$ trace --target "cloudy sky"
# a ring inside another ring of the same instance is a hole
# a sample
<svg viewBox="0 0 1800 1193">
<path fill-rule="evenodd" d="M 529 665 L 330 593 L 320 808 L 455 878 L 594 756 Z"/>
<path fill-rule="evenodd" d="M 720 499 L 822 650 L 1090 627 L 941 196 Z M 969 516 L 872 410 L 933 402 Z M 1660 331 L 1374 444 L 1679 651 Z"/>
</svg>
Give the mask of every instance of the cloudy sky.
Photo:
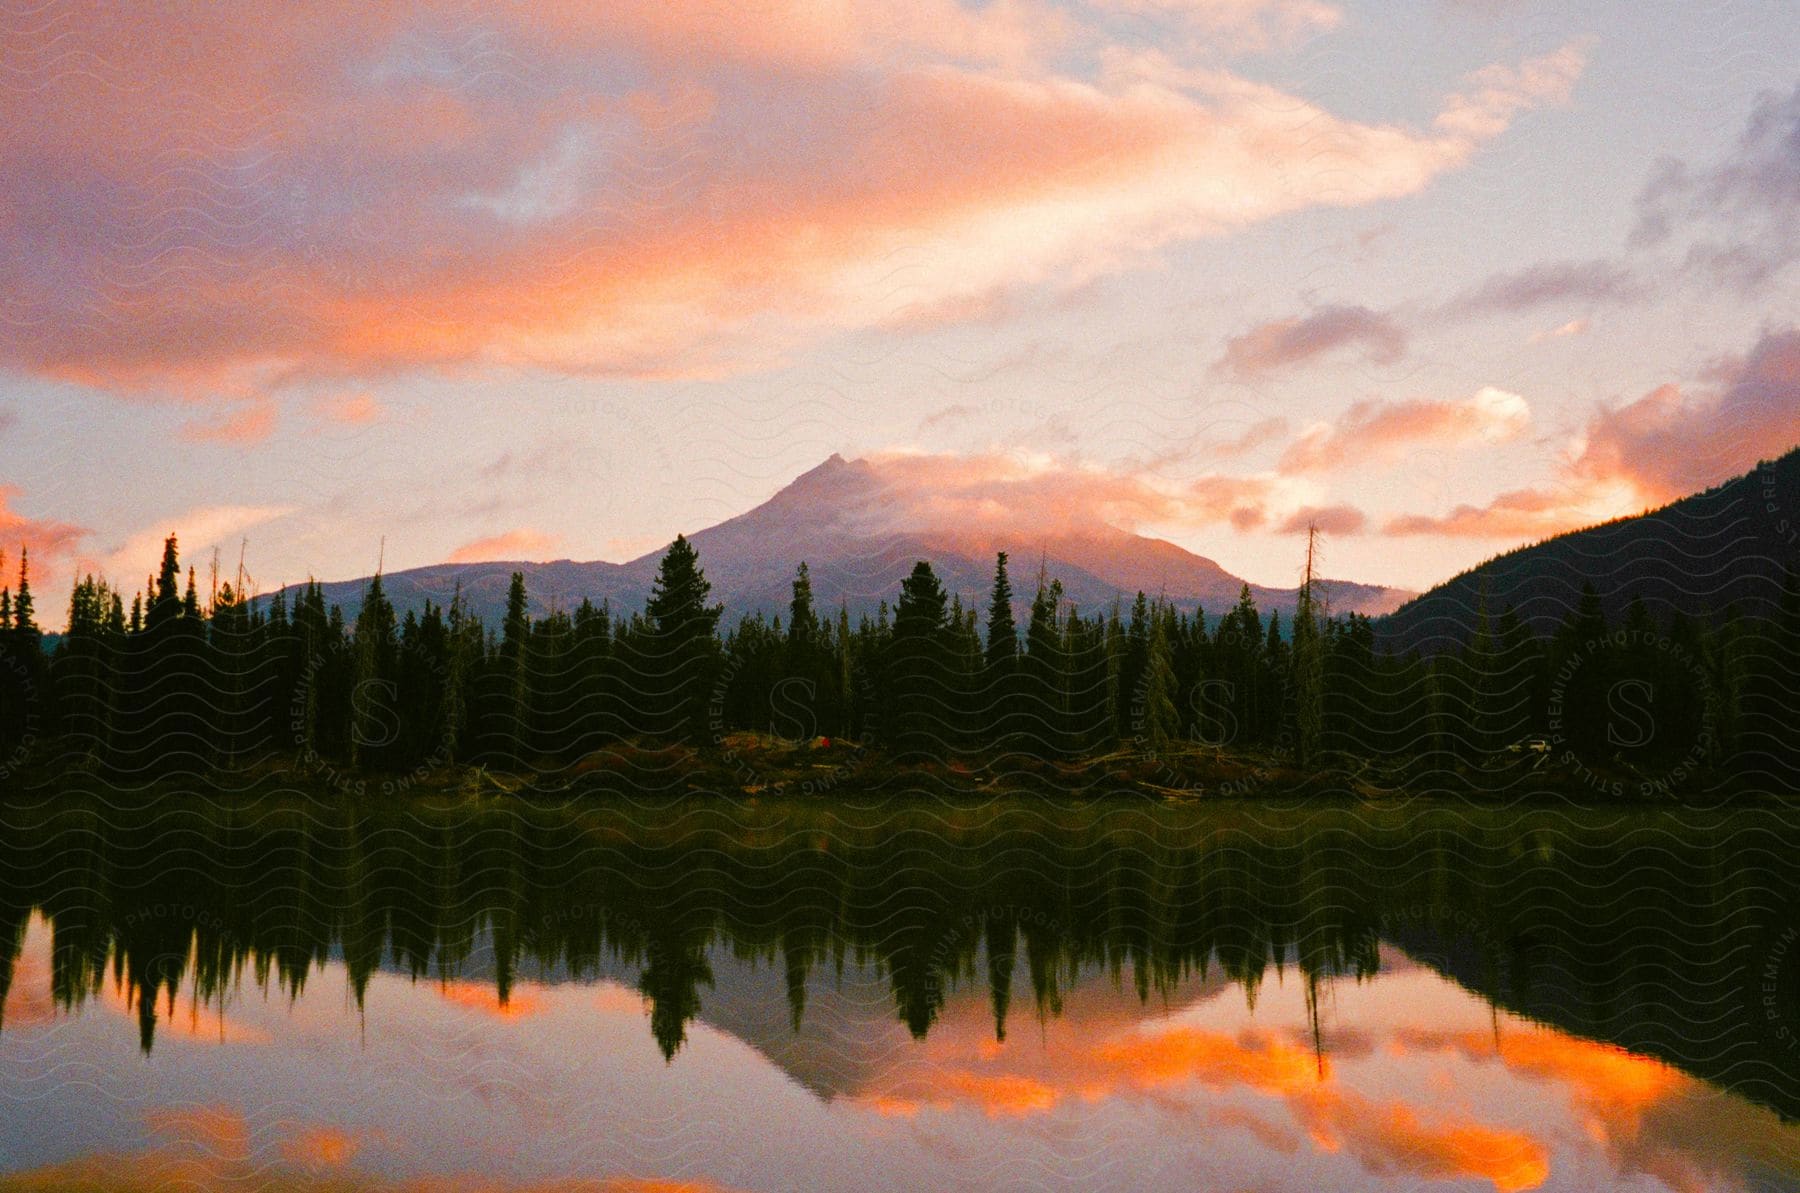
<svg viewBox="0 0 1800 1193">
<path fill-rule="evenodd" d="M 1021 522 L 1089 493 L 1106 518 L 1177 541 L 1261 583 L 1293 583 L 1301 526 L 1321 525 L 1333 575 L 1421 588 L 1503 548 L 1705 488 L 1800 440 L 1800 22 L 1790 0 L 1554 4 L 1529 0 L 940 0 L 415 4 L 406 12 L 273 4 L 85 6 L 53 2 L 0 6 L 0 545 L 30 544 L 48 608 L 76 569 L 99 569 L 133 589 L 172 530 L 196 560 L 245 540 L 258 584 L 368 573 L 382 546 L 390 569 L 454 558 L 626 558 L 750 507 L 834 451 L 1012 506 Z"/>
</svg>

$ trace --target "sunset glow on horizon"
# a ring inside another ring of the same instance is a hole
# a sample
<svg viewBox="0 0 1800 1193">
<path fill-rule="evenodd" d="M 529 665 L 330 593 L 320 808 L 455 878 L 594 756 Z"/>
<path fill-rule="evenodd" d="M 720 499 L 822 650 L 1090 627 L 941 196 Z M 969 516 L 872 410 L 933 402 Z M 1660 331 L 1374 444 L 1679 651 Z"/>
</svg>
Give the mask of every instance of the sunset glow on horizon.
<svg viewBox="0 0 1800 1193">
<path fill-rule="evenodd" d="M 719 5 L 631 0 L 607 6 L 438 3 L 330 13 L 263 3 L 168 11 L 58 3 L 0 10 L 7 119 L 0 121 L 0 575 L 9 584 L 27 546 L 43 623 L 61 625 L 70 580 L 93 570 L 131 594 L 174 532 L 187 563 L 245 564 L 259 589 L 448 561 L 630 558 L 751 508 L 833 453 L 863 459 L 976 534 L 987 521 L 1045 534 L 1074 516 L 1168 539 L 1263 585 L 1294 585 L 1306 526 L 1321 528 L 1330 576 L 1420 590 L 1518 544 L 1662 504 L 1736 476 L 1800 443 L 1800 23 L 1784 0 L 1738 0 L 1724 8 L 1440 0 L 1398 11 L 1366 0 L 1019 0 Z"/>
</svg>

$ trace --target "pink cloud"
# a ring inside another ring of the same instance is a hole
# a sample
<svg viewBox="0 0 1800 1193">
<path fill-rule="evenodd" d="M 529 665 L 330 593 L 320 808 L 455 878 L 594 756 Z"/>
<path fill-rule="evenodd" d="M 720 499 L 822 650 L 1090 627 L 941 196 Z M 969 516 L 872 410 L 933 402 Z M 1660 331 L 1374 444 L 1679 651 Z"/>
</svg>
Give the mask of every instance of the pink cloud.
<svg viewBox="0 0 1800 1193">
<path fill-rule="evenodd" d="M 1427 443 L 1443 447 L 1474 443 L 1501 443 L 1516 438 L 1530 424 L 1530 405 L 1520 396 L 1488 385 L 1462 401 L 1422 400 L 1387 402 L 1373 399 L 1358 402 L 1334 425 L 1323 424 L 1310 429 L 1290 445 L 1280 461 L 1280 471 L 1290 474 L 1325 471 L 1386 456 L 1405 446 Z"/>
<path fill-rule="evenodd" d="M 1393 536 L 1437 535 L 1450 537 L 1534 540 L 1589 525 L 1626 511 L 1614 510 L 1612 514 L 1598 513 L 1578 495 L 1545 489 L 1528 488 L 1509 491 L 1482 505 L 1461 503 L 1445 515 L 1403 515 L 1387 521 L 1382 533 Z"/>
<path fill-rule="evenodd" d="M 67 564 L 74 557 L 78 542 L 90 533 L 87 529 L 57 520 L 30 518 L 9 507 L 22 492 L 17 486 L 0 484 L 0 587 L 15 588 L 21 547 L 30 554 L 30 575 L 40 623 L 53 622 L 55 601 L 49 598 L 53 590 L 68 581 Z"/>
<path fill-rule="evenodd" d="M 1625 406 L 1600 411 L 1588 424 L 1582 449 L 1572 468 L 1577 476 L 1596 482 L 1625 481 L 1648 503 L 1665 502 L 1750 470 L 1759 460 L 1778 456 L 1800 443 L 1800 327 L 1764 333 L 1744 357 L 1721 362 L 1713 371 L 1722 387 L 1692 394 L 1673 384 L 1664 384 Z"/>
<path fill-rule="evenodd" d="M 1402 357 L 1407 343 L 1404 330 L 1390 317 L 1361 306 L 1328 306 L 1302 317 L 1293 317 L 1267 322 L 1229 340 L 1217 368 L 1240 377 L 1251 377 L 1298 364 L 1346 347 L 1359 348 L 1367 360 L 1379 364 L 1392 364 Z"/>
<path fill-rule="evenodd" d="M 1230 439 L 1209 444 L 1207 450 L 1210 454 L 1234 456 L 1246 454 L 1278 439 L 1288 433 L 1289 425 L 1285 417 L 1273 416 L 1257 421 L 1244 429 L 1242 433 Z"/>
<path fill-rule="evenodd" d="M 1410 514 L 1388 520 L 1382 533 L 1399 536 L 1425 535 L 1522 540 L 1542 538 L 1661 505 L 1748 472 L 1761 460 L 1777 457 L 1800 444 L 1800 327 L 1765 331 L 1745 355 L 1716 361 L 1706 375 L 1712 386 L 1692 393 L 1673 383 L 1661 385 L 1636 400 L 1597 411 L 1552 484 L 1510 490 L 1483 504 L 1463 503 L 1442 515 Z"/>
<path fill-rule="evenodd" d="M 1283 534 L 1306 534 L 1310 528 L 1315 528 L 1323 535 L 1354 535 L 1362 532 L 1367 522 L 1366 516 L 1354 506 L 1340 504 L 1322 507 L 1306 506 L 1296 511 L 1282 522 L 1276 532 Z"/>
<path fill-rule="evenodd" d="M 605 10 L 559 4 L 476 15 L 452 6 L 345 12 L 327 23 L 270 3 L 211 7 L 148 16 L 112 5 L 66 12 L 8 40 L 15 117 L 0 132 L 0 290 L 13 314 L 0 362 L 115 390 L 247 397 L 285 381 L 506 365 L 645 376 L 720 374 L 773 363 L 796 344 L 835 330 L 964 318 L 1014 286 L 1081 284 L 1186 238 L 1215 234 L 1309 207 L 1362 205 L 1414 193 L 1466 160 L 1521 109 L 1554 99 L 1570 55 L 1481 72 L 1431 129 L 1364 124 L 1225 72 L 1083 81 L 1050 70 L 1053 47 L 1107 48 L 1097 27 L 1028 0 L 988 4 L 777 5 L 748 10 L 630 0 Z M 1307 5 L 1216 3 L 1198 13 L 1312 11 Z M 218 433 L 254 437 L 261 415 Z"/>
<path fill-rule="evenodd" d="M 327 421 L 359 426 L 374 423 L 382 414 L 382 407 L 373 394 L 366 392 L 329 394 L 315 400 L 314 407 L 319 416 Z"/>
<path fill-rule="evenodd" d="M 475 540 L 456 549 L 448 556 L 448 563 L 462 563 L 546 558 L 560 547 L 560 538 L 555 535 L 528 529 L 516 529 Z"/>
<path fill-rule="evenodd" d="M 222 412 L 216 415 L 191 421 L 182 428 L 182 437 L 194 442 L 208 442 L 238 446 L 250 446 L 267 440 L 273 433 L 276 423 L 276 411 L 273 401 L 262 399 Z"/>
<path fill-rule="evenodd" d="M 1394 1179 L 1484 1181 L 1499 1193 L 1513 1193 L 1538 1187 L 1550 1176 L 1550 1153 L 1545 1141 L 1529 1131 L 1489 1124 L 1463 1108 L 1419 1106 L 1399 1098 L 1373 1097 L 1350 1085 L 1331 1059 L 1321 1059 L 1308 1045 L 1256 1027 L 1233 1033 L 1187 1023 L 1115 1026 L 1101 1022 L 1058 1047 L 1022 1056 L 1017 1048 L 954 1036 L 939 1028 L 927 1042 L 933 1080 L 919 1083 L 886 1071 L 857 1092 L 854 1102 L 879 1115 L 913 1117 L 930 1110 L 972 1109 L 999 1120 L 1042 1116 L 1067 1105 L 1107 1102 L 1192 1113 L 1193 1100 L 1168 1096 L 1198 1089 L 1232 1095 L 1222 1121 L 1245 1127 L 1275 1151 L 1291 1154 L 1307 1143 L 1314 1154 L 1344 1153 L 1367 1172 Z M 1218 1123 L 1220 1111 L 1209 1104 L 1197 1112 Z"/>
<path fill-rule="evenodd" d="M 1567 338 L 1584 334 L 1589 330 L 1590 320 L 1584 317 L 1569 321 L 1554 328 L 1535 333 L 1530 337 L 1533 344 L 1553 339 Z"/>
<path fill-rule="evenodd" d="M 1133 530 L 1148 524 L 1214 525 L 1229 522 L 1240 526 L 1261 524 L 1273 483 L 1264 478 L 1211 475 L 1185 481 L 1164 481 L 1141 474 L 1051 459 L 1003 454 L 955 455 L 888 454 L 874 457 L 868 462 L 887 489 L 877 516 L 890 531 L 955 527 L 973 540 L 1020 530 L 1049 536 L 1094 534 L 1110 528 Z"/>
<path fill-rule="evenodd" d="M 1582 302 L 1592 305 L 1630 302 L 1645 295 L 1647 288 L 1643 280 L 1630 270 L 1614 262 L 1600 259 L 1584 261 L 1547 263 L 1495 275 L 1450 303 L 1448 309 L 1451 314 L 1516 313 L 1559 302 Z"/>
<path fill-rule="evenodd" d="M 220 553 L 223 566 L 234 568 L 238 552 L 252 529 L 293 513 L 293 506 L 205 506 L 190 508 L 140 528 L 126 535 L 123 541 L 102 548 L 103 554 L 78 557 L 79 570 L 97 572 L 130 594 L 157 565 L 167 535 L 176 534 L 183 566 L 192 565 L 203 570 L 215 550 Z"/>
<path fill-rule="evenodd" d="M 1582 40 L 1564 46 L 1554 52 L 1513 66 L 1497 64 L 1476 72 L 1469 78 L 1470 88 L 1449 98 L 1433 126 L 1444 132 L 1478 141 L 1502 133 L 1519 113 L 1538 106 L 1567 104 L 1575 84 L 1585 68 L 1588 41 Z"/>
</svg>

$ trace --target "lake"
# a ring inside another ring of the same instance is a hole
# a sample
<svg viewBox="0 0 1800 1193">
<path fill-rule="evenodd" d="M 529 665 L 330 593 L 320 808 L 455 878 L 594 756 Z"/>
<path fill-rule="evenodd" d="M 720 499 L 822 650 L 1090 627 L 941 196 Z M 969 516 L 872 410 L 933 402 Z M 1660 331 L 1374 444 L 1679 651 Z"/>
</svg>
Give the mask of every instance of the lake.
<svg viewBox="0 0 1800 1193">
<path fill-rule="evenodd" d="M 594 1190 L 1083 1189 L 1794 1189 L 1800 1178 L 1800 831 L 1777 812 L 1735 812 L 1034 802 L 858 804 L 681 802 L 555 808 L 519 803 L 376 811 L 303 803 L 224 809 L 196 800 L 132 809 L 75 801 L 6 809 L 0 851 L 0 1189 Z"/>
</svg>

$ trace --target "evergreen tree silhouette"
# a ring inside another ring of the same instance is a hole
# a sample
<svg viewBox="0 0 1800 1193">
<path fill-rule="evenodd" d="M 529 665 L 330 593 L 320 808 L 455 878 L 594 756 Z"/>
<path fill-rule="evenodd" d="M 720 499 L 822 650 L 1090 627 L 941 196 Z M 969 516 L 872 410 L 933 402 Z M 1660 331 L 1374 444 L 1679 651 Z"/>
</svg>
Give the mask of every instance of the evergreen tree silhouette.
<svg viewBox="0 0 1800 1193">
<path fill-rule="evenodd" d="M 790 648 L 800 655 L 809 652 L 817 643 L 820 628 L 815 608 L 809 570 L 805 560 L 798 564 L 792 584 L 792 593 L 789 607 L 788 640 Z"/>
<path fill-rule="evenodd" d="M 1142 737 L 1147 748 L 1157 754 L 1166 754 L 1177 741 L 1180 733 L 1180 719 L 1176 704 L 1177 688 L 1166 618 L 1155 615 L 1149 637 L 1145 667 L 1142 721 Z"/>
<path fill-rule="evenodd" d="M 1004 749 L 1018 729 L 1018 634 L 1013 609 L 1013 593 L 1008 573 L 1008 554 L 1002 550 L 997 555 L 985 629 L 984 663 L 982 681 L 977 689 L 975 726 L 981 745 Z"/>
<path fill-rule="evenodd" d="M 949 654 L 946 641 L 947 596 L 930 563 L 920 560 L 902 584 L 893 624 L 888 674 L 894 712 L 889 732 L 898 754 L 939 758 L 945 749 L 943 718 L 946 686 L 943 681 Z"/>
<path fill-rule="evenodd" d="M 1059 581 L 1048 578 L 1041 568 L 1026 634 L 1026 653 L 1021 665 L 1021 735 L 1023 747 L 1037 757 L 1048 759 L 1063 756 L 1067 750 L 1068 666 L 1059 614 L 1064 592 Z"/>
<path fill-rule="evenodd" d="M 351 764 L 379 770 L 393 769 L 394 748 L 401 738 L 401 709 L 397 684 L 398 632 L 394 607 L 385 595 L 380 571 L 375 572 L 365 590 L 354 628 L 350 755 Z"/>
<path fill-rule="evenodd" d="M 722 607 L 709 604 L 711 589 L 693 546 L 679 534 L 662 560 L 645 610 L 653 630 L 653 641 L 644 646 L 647 664 L 645 701 L 655 718 L 658 732 L 669 739 L 698 744 L 707 739 L 709 694 L 719 649 L 715 634 Z"/>
<path fill-rule="evenodd" d="M 12 628 L 18 636 L 36 635 L 39 631 L 34 618 L 34 604 L 29 581 L 29 559 L 28 548 L 21 546 L 16 591 L 13 600 L 13 619 Z"/>
</svg>

